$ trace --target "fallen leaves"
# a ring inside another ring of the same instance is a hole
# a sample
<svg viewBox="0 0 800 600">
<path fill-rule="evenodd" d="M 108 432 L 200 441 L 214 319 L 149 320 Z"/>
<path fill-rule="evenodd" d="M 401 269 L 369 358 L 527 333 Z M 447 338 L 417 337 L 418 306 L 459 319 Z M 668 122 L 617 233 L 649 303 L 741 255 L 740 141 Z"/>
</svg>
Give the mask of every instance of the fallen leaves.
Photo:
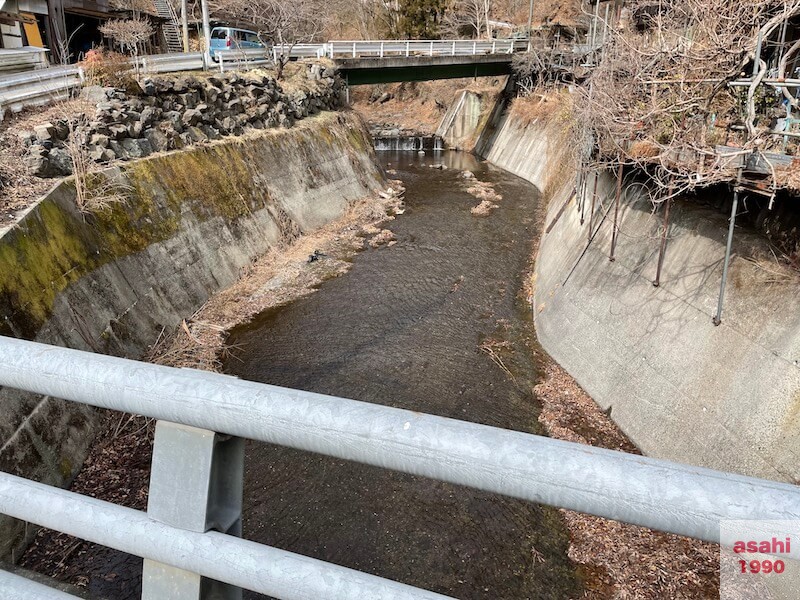
<svg viewBox="0 0 800 600">
<path fill-rule="evenodd" d="M 581 565 L 588 576 L 584 598 L 601 600 L 635 598 L 639 600 L 660 600 L 664 598 L 710 599 L 719 597 L 719 547 L 715 545 L 562 509 L 562 514 L 571 535 L 570 558 Z M 551 362 L 546 368 L 545 378 L 533 389 L 543 407 L 539 419 L 553 438 L 638 454 L 639 450 L 632 444 L 611 419 L 577 384 L 561 367 Z"/>
</svg>

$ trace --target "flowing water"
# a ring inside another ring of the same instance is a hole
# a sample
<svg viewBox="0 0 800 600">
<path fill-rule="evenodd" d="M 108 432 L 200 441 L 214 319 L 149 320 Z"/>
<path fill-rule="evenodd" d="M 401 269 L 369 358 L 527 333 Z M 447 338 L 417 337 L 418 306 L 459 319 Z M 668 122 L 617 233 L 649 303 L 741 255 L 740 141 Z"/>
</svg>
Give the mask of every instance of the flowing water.
<svg viewBox="0 0 800 600">
<path fill-rule="evenodd" d="M 443 150 L 443 141 L 441 137 L 437 136 L 396 136 L 382 137 L 373 137 L 374 146 L 377 151 L 382 152 L 387 151 L 395 153 L 407 151 L 433 151 L 437 152 Z"/>
<path fill-rule="evenodd" d="M 536 189 L 522 180 L 459 153 L 381 152 L 378 158 L 406 184 L 407 212 L 386 226 L 396 235 L 396 245 L 359 252 L 349 273 L 324 283 L 316 293 L 286 307 L 267 313 L 232 334 L 230 341 L 240 349 L 225 368 L 242 378 L 536 433 L 538 409 L 531 390 L 538 378 L 537 348 L 523 286 L 540 220 Z M 580 595 L 580 582 L 566 554 L 569 539 L 555 510 L 453 485 L 252 441 L 247 447 L 244 526 L 246 538 L 465 599 L 570 598 Z M 480 180 L 491 182 L 503 197 L 489 217 L 474 217 L 469 210 L 480 201 L 466 193 L 462 169 L 473 171 Z M 433 162 L 446 164 L 447 170 L 429 168 Z"/>
</svg>

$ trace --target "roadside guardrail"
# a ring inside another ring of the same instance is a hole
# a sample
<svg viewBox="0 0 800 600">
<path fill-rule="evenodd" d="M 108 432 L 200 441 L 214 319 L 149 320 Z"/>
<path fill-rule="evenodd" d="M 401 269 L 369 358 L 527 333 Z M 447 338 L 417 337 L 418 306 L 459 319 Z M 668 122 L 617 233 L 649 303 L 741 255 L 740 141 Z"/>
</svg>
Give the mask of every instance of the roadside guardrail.
<svg viewBox="0 0 800 600">
<path fill-rule="evenodd" d="M 48 104 L 53 101 L 69 97 L 71 91 L 81 86 L 84 79 L 83 70 L 76 66 L 66 66 L 41 69 L 9 75 L 0 76 L 0 121 L 8 111 L 17 112 L 26 107 Z"/>
</svg>

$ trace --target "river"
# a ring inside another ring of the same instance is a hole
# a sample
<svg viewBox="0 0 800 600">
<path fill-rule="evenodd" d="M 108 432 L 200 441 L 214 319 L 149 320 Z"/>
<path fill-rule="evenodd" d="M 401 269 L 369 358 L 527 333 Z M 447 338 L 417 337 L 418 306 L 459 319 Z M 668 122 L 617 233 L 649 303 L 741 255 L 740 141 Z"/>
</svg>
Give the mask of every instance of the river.
<svg viewBox="0 0 800 600">
<path fill-rule="evenodd" d="M 380 152 L 379 159 L 406 185 L 406 212 L 387 226 L 396 236 L 396 244 L 360 252 L 347 275 L 325 282 L 317 292 L 282 309 L 272 311 L 233 332 L 229 341 L 237 349 L 226 365 L 226 372 L 248 379 L 540 434 L 537 405 L 531 391 L 539 376 L 540 358 L 523 284 L 539 230 L 540 208 L 534 186 L 463 153 Z M 557 511 L 518 500 L 299 451 L 252 442 L 247 445 L 244 524 L 246 538 L 465 599 L 577 598 L 582 588 L 574 567 L 566 557 L 568 537 Z M 480 201 L 466 192 L 462 170 L 469 170 L 503 196 L 489 217 L 474 217 L 469 210 Z M 447 165 L 446 169 L 430 168 L 433 163 Z"/>
</svg>

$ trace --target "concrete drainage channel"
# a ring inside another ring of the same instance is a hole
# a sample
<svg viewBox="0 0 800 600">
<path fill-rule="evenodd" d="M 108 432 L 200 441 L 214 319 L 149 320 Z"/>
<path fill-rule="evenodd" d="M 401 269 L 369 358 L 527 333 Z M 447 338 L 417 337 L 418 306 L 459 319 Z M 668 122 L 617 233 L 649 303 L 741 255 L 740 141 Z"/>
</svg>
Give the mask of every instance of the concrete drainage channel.
<svg viewBox="0 0 800 600">
<path fill-rule="evenodd" d="M 343 396 L 535 433 L 537 410 L 529 390 L 538 370 L 531 356 L 532 324 L 518 294 L 537 231 L 535 189 L 520 179 L 489 168 L 470 155 L 447 152 L 440 157 L 448 169 L 431 169 L 429 157 L 408 153 L 379 153 L 386 168 L 395 169 L 408 186 L 406 212 L 390 225 L 398 243 L 359 253 L 349 274 L 326 282 L 315 294 L 267 314 L 233 334 L 230 343 L 242 350 L 227 366 L 228 371 L 245 378 Z M 246 446 L 243 537 L 460 598 L 551 598 L 578 594 L 581 584 L 567 556 L 568 537 L 554 509 L 498 495 L 285 448 L 251 442 Z M 90 573 L 89 587 L 95 596 L 123 600 L 138 598 L 140 561 L 96 546 L 66 558 L 71 573 Z M 493 183 L 503 196 L 502 206 L 488 219 L 475 218 L 469 211 L 478 201 L 464 191 L 460 171 L 469 170 Z M 498 348 L 509 375 L 481 347 Z"/>
<path fill-rule="evenodd" d="M 534 187 L 507 173 L 489 168 L 469 155 L 441 152 L 441 138 L 388 136 L 374 141 L 382 164 L 403 179 L 408 188 L 406 212 L 390 226 L 395 239 L 388 245 L 359 254 L 349 275 L 325 283 L 315 294 L 259 316 L 252 324 L 234 331 L 231 342 L 241 353 L 226 365 L 228 372 L 249 379 L 352 398 L 534 433 L 538 431 L 537 410 L 531 391 L 541 366 L 527 300 L 520 295 L 532 248 L 538 241 L 540 207 Z M 246 466 L 245 537 L 268 544 L 462 598 L 538 598 L 579 595 L 582 583 L 567 555 L 568 534 L 553 509 L 339 460 L 254 442 L 248 445 Z M 96 553 L 92 550 L 68 558 L 73 572 L 90 573 L 92 594 L 122 599 L 138 597 L 138 561 L 116 552 Z M 462 172 L 468 170 L 497 192 L 496 207 L 485 219 L 473 216 L 474 197 L 468 194 Z M 336 160 L 340 170 L 353 158 L 350 145 L 364 151 L 364 136 L 348 137 L 358 125 L 338 118 L 349 144 Z M 125 329 L 109 326 L 111 340 L 122 345 Z M 361 190 L 371 187 L 361 169 L 343 175 L 363 179 Z M 289 201 L 279 218 L 299 208 Z M 93 339 L 92 332 L 80 331 L 85 343 Z M 322 187 L 341 180 L 322 177 Z M 124 577 L 104 577 L 112 571 Z"/>
<path fill-rule="evenodd" d="M 233 333 L 229 342 L 242 350 L 226 363 L 227 371 L 246 379 L 330 394 L 528 432 L 537 432 L 537 408 L 530 392 L 539 366 L 531 352 L 532 324 L 518 294 L 537 232 L 535 188 L 518 178 L 493 169 L 469 154 L 450 152 L 421 155 L 414 151 L 378 152 L 379 161 L 406 183 L 406 212 L 389 225 L 397 244 L 360 253 L 348 275 L 325 283 L 318 292 L 283 309 L 268 314 Z M 251 443 L 245 459 L 245 535 L 312 556 L 462 599 L 577 597 L 580 584 L 566 553 L 568 536 L 554 510 L 501 496 L 288 449 Z M 476 218 L 469 211 L 478 201 L 466 191 L 460 173 L 466 169 L 493 183 L 503 196 L 501 207 L 490 218 Z M 512 375 L 503 371 L 482 348 L 497 347 Z M 442 163 L 447 169 L 430 168 Z"/>
</svg>

